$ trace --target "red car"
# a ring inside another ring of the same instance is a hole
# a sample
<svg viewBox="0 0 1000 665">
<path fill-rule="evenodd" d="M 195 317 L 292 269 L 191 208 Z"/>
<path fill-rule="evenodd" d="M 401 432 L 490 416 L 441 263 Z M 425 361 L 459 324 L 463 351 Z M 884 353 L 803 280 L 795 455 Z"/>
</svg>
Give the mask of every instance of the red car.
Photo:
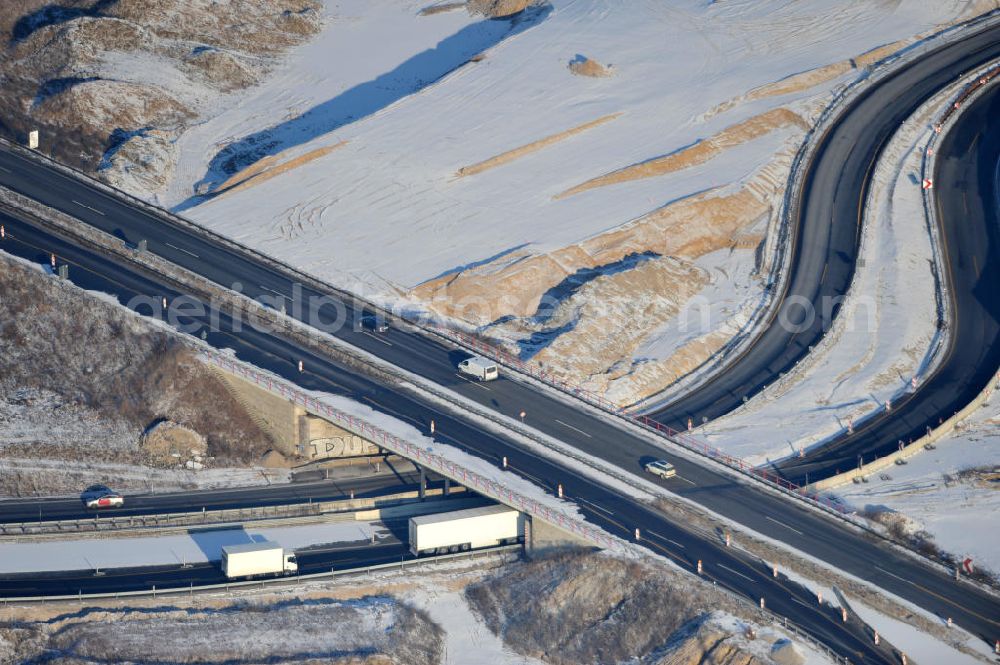
<svg viewBox="0 0 1000 665">
<path fill-rule="evenodd" d="M 123 507 L 124 503 L 124 497 L 104 486 L 98 486 L 89 487 L 84 493 L 84 503 L 87 508 L 92 509 Z"/>
</svg>

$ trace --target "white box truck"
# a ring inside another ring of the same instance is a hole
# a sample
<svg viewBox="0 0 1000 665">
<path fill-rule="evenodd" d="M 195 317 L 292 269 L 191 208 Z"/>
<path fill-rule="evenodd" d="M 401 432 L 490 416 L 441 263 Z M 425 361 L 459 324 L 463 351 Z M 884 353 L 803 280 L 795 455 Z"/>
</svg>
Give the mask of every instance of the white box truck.
<svg viewBox="0 0 1000 665">
<path fill-rule="evenodd" d="M 225 546 L 222 549 L 221 567 L 227 578 L 246 577 L 264 575 L 288 575 L 298 571 L 297 561 L 294 552 L 284 550 L 280 544 L 266 541 L 253 543 Z"/>
<path fill-rule="evenodd" d="M 411 551 L 415 556 L 451 553 L 520 542 L 524 535 L 524 517 L 517 511 L 502 504 L 464 510 L 411 517 L 409 523 L 409 542 Z"/>
<path fill-rule="evenodd" d="M 488 381 L 496 379 L 499 374 L 499 367 L 495 362 L 481 357 L 472 357 L 460 362 L 458 366 L 460 373 L 471 376 L 481 381 Z"/>
</svg>

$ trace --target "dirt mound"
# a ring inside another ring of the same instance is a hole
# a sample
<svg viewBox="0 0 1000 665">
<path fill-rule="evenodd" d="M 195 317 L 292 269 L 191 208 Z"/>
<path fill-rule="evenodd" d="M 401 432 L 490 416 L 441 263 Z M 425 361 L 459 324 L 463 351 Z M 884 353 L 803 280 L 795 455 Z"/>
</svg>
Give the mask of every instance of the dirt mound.
<svg viewBox="0 0 1000 665">
<path fill-rule="evenodd" d="M 117 421 L 121 420 L 142 428 L 164 416 L 204 435 L 211 455 L 233 462 L 255 462 L 264 451 L 274 446 L 269 438 L 228 392 L 207 366 L 177 340 L 126 311 L 81 293 L 75 286 L 48 277 L 0 255 L 0 308 L 7 314 L 0 322 L 0 336 L 4 341 L 4 353 L 0 355 L 0 392 L 7 394 L 23 389 L 48 390 L 71 403 L 84 405 Z"/>
<path fill-rule="evenodd" d="M 271 448 L 261 457 L 260 464 L 266 468 L 290 468 L 294 465 L 280 452 Z"/>
<path fill-rule="evenodd" d="M 194 430 L 174 422 L 168 421 L 161 421 L 152 427 L 143 434 L 140 444 L 141 448 L 151 459 L 164 464 L 174 464 L 178 458 L 200 457 L 206 455 L 208 447 L 206 439 Z"/>
<path fill-rule="evenodd" d="M 558 665 L 585 663 L 635 663 L 645 665 L 684 665 L 710 662 L 720 665 L 763 665 L 767 663 L 746 652 L 733 634 L 710 620 L 709 608 L 738 614 L 742 611 L 736 601 L 709 586 L 665 568 L 596 554 L 570 552 L 558 554 L 507 567 L 497 575 L 468 587 L 465 594 L 471 608 L 481 616 L 489 628 L 518 653 Z"/>
<path fill-rule="evenodd" d="M 468 0 L 466 7 L 469 13 L 473 15 L 480 15 L 490 18 L 500 18 L 512 15 L 522 11 L 530 6 L 539 4 L 539 0 Z"/>
<path fill-rule="evenodd" d="M 4 95 L 0 96 L 0 131 L 8 138 L 22 143 L 31 129 L 40 131 L 40 150 L 63 162 L 100 176 L 145 197 L 163 187 L 171 175 L 176 153 L 165 146 L 161 137 L 149 139 L 151 131 L 179 131 L 200 114 L 212 96 L 256 84 L 273 66 L 276 55 L 320 30 L 319 0 L 235 0 L 223 3 L 207 0 L 122 0 L 102 2 L 23 0 L 5 8 L 6 21 L 0 22 L 9 38 L 0 59 L 0 79 L 4 80 Z M 154 83 L 149 80 L 152 71 L 168 74 Z M 141 133 L 142 137 L 122 151 L 121 146 Z"/>
<path fill-rule="evenodd" d="M 309 599 L 289 598 L 267 602 L 251 600 L 216 606 L 178 608 L 165 605 L 134 611 L 111 608 L 64 614 L 53 621 L 22 620 L 0 625 L 0 663 L 44 661 L 58 664 L 112 662 L 156 662 L 217 664 L 234 663 L 324 663 L 332 665 L 432 665 L 440 662 L 444 651 L 443 631 L 425 612 L 389 595 L 372 595 L 346 601 L 325 598 Z"/>
<path fill-rule="evenodd" d="M 693 146 L 664 156 L 654 158 L 592 179 L 571 188 L 557 195 L 557 199 L 568 197 L 591 189 L 645 178 L 661 176 L 704 163 L 721 154 L 724 150 L 747 143 L 782 128 L 796 126 L 803 131 L 808 130 L 808 124 L 798 115 L 786 109 L 780 108 L 760 114 L 723 130 L 704 141 L 700 141 Z"/>
<path fill-rule="evenodd" d="M 612 66 L 605 66 L 594 60 L 584 56 L 578 55 L 568 63 L 568 69 L 575 75 L 598 78 L 612 76 Z"/>
</svg>

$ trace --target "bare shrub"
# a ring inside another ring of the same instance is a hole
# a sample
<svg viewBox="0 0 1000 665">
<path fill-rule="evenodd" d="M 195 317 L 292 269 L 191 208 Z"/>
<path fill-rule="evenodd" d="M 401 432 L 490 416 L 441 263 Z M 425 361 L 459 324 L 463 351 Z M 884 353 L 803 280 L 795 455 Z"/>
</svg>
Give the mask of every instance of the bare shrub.
<svg viewBox="0 0 1000 665">
<path fill-rule="evenodd" d="M 0 308 L 8 314 L 0 322 L 0 337 L 3 341 L 3 351 L 0 355 L 0 397 L 7 398 L 23 387 L 53 391 L 72 404 L 84 405 L 113 420 L 123 420 L 141 429 L 161 419 L 168 419 L 197 431 L 208 440 L 209 453 L 225 461 L 248 463 L 273 446 L 273 442 L 228 392 L 222 382 L 176 338 L 146 323 L 139 317 L 89 295 L 5 257 L 0 257 Z M 112 461 L 125 461 L 114 454 Z"/>
<path fill-rule="evenodd" d="M 512 567 L 508 571 L 467 588 L 466 595 L 471 607 L 481 616 L 489 628 L 519 653 L 540 658 L 557 665 L 586 662 L 621 662 L 646 656 L 666 643 L 671 635 L 706 612 L 706 602 L 716 609 L 733 603 L 708 589 L 696 589 L 696 582 L 645 564 L 581 552 L 563 552 Z"/>
<path fill-rule="evenodd" d="M 443 653 L 443 632 L 425 613 L 390 596 L 373 596 L 350 601 L 324 600 L 247 601 L 216 609 L 178 611 L 168 606 L 139 616 L 109 610 L 65 623 L 51 630 L 44 647 L 63 658 L 56 662 L 122 662 L 221 663 L 309 662 L 342 665 L 389 665 L 396 662 L 411 665 L 437 665 Z"/>
</svg>

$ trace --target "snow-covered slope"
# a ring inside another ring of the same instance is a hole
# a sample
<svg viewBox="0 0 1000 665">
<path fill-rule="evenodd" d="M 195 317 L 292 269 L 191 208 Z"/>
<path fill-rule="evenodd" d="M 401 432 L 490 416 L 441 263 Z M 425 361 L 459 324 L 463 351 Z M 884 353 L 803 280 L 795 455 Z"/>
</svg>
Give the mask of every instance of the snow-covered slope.
<svg viewBox="0 0 1000 665">
<path fill-rule="evenodd" d="M 783 188 L 790 156 L 834 87 L 860 75 L 865 66 L 970 10 L 968 2 L 779 0 L 747 1 L 558 0 L 510 19 L 484 20 L 459 9 L 423 15 L 424 1 L 328 1 L 326 28 L 314 41 L 293 51 L 282 71 L 179 139 L 180 164 L 167 200 L 185 215 L 319 276 L 393 306 L 426 309 L 480 326 L 500 320 L 508 325 L 487 332 L 514 345 L 543 332 L 544 344 L 520 346 L 523 357 L 531 358 L 561 334 L 564 347 L 591 346 L 594 362 L 577 367 L 555 349 L 539 359 L 559 373 L 628 402 L 656 392 L 719 348 L 760 292 L 760 281 L 742 276 L 725 284 L 735 263 L 748 275 Z M 618 272 L 616 307 L 570 311 L 571 325 L 548 331 L 539 308 L 545 297 L 584 273 L 587 280 Z M 645 303 L 638 316 L 622 296 L 631 276 L 621 262 L 643 252 L 680 261 L 690 269 L 676 299 L 636 288 L 632 300 Z M 664 334 L 683 301 L 703 288 L 710 298 L 723 289 L 729 302 L 699 335 Z M 585 337 L 603 321 L 624 321 L 636 330 L 609 330 L 615 346 Z M 582 76 L 568 66 L 586 56 L 603 65 L 608 76 Z"/>
</svg>

